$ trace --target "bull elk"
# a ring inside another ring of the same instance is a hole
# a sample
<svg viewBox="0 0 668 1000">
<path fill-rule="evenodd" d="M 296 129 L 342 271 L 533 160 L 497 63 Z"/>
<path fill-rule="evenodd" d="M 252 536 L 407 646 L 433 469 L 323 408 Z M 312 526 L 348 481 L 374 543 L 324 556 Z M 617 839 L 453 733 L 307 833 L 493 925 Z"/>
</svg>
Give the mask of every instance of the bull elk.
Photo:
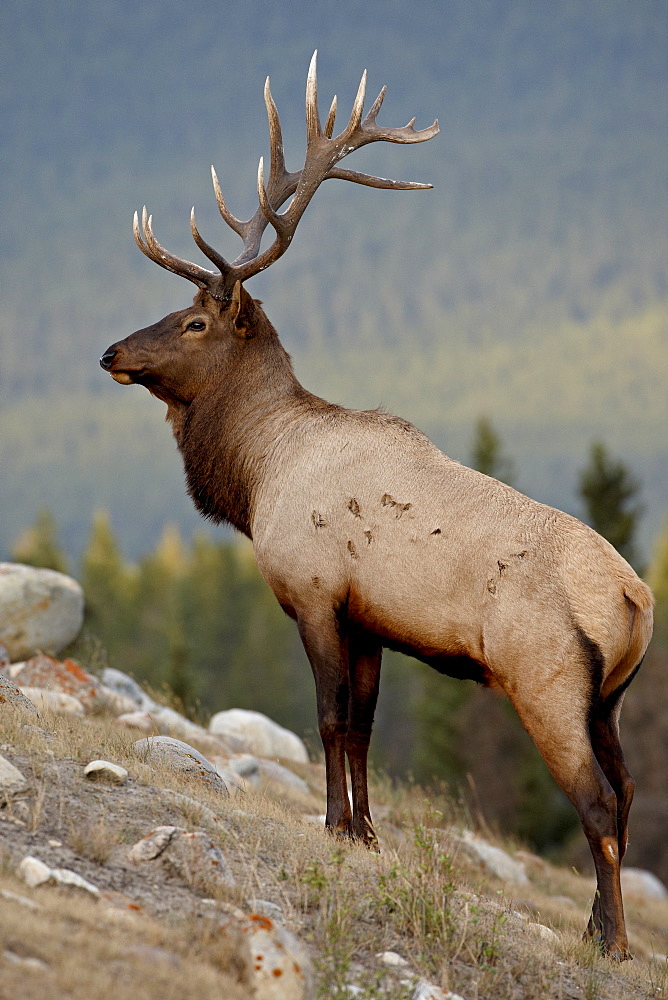
<svg viewBox="0 0 668 1000">
<path fill-rule="evenodd" d="M 575 518 L 527 498 L 506 485 L 450 460 L 410 423 L 381 411 L 351 411 L 318 398 L 300 385 L 276 333 L 260 305 L 246 291 L 243 284 L 286 252 L 302 215 L 320 183 L 331 177 L 395 191 L 432 186 L 389 180 L 339 167 L 344 156 L 370 142 L 416 143 L 432 139 L 439 126 L 386 128 L 377 124 L 385 87 L 364 118 L 365 73 L 346 128 L 335 137 L 336 97 L 323 127 L 319 117 L 314 53 L 306 88 L 306 156 L 302 170 L 286 170 L 279 117 L 267 81 L 264 94 L 269 123 L 271 164 L 267 183 L 260 159 L 257 187 L 260 207 L 246 223 L 231 215 L 212 167 L 213 187 L 222 219 L 243 239 L 243 252 L 230 264 L 201 237 L 192 211 L 191 235 L 215 271 L 172 255 L 156 240 L 148 213 L 134 220 L 134 237 L 146 257 L 199 286 L 193 304 L 107 348 L 99 363 L 119 384 L 141 384 L 163 402 L 184 462 L 189 494 L 203 516 L 229 523 L 252 539 L 257 565 L 286 613 L 295 619 L 315 678 L 319 729 L 326 760 L 327 829 L 376 846 L 367 794 L 367 755 L 376 703 L 383 647 L 403 651 L 451 676 L 501 688 L 507 694 L 549 768 L 578 813 L 594 859 L 598 886 L 587 931 L 615 959 L 629 958 L 620 885 L 620 864 L 627 845 L 627 822 L 634 786 L 620 746 L 618 722 L 623 696 L 642 659 L 652 631 L 652 593 L 608 542 Z M 273 243 L 261 251 L 262 235 L 269 224 L 275 232 Z M 350 767 L 352 810 L 347 795 L 346 755 Z"/>
</svg>

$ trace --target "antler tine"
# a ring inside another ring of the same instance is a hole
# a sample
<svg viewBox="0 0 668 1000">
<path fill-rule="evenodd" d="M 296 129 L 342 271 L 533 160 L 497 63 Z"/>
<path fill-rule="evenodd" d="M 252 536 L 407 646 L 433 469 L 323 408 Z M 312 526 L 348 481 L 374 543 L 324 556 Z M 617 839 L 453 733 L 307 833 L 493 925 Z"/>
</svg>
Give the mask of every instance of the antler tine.
<svg viewBox="0 0 668 1000">
<path fill-rule="evenodd" d="M 142 232 L 140 233 L 137 213 L 135 213 L 133 228 L 136 242 L 143 253 L 156 263 L 166 269 L 195 283 L 203 288 L 210 288 L 219 277 L 217 274 L 170 253 L 159 243 L 153 233 L 152 226 L 152 216 L 149 216 L 145 205 L 142 212 Z"/>
<path fill-rule="evenodd" d="M 324 129 L 324 134 L 326 138 L 331 139 L 333 133 L 337 110 L 337 98 L 335 94 L 332 101 Z"/>
<path fill-rule="evenodd" d="M 204 240 L 200 234 L 196 224 L 195 210 L 194 205 L 191 210 L 190 225 L 193 238 L 198 247 L 219 270 L 223 275 L 230 271 L 230 265 L 224 257 Z"/>
<path fill-rule="evenodd" d="M 310 64 L 307 78 L 306 95 L 306 119 L 307 141 L 307 150 L 315 144 L 322 135 L 322 131 L 319 117 L 317 87 L 317 48 L 313 54 Z"/>
<path fill-rule="evenodd" d="M 392 190 L 417 190 L 434 188 L 431 183 L 418 182 L 398 181 L 364 173 L 340 167 L 334 167 L 326 174 L 326 179 L 340 179 L 379 189 Z"/>
<path fill-rule="evenodd" d="M 374 101 L 365 118 L 363 124 L 365 126 L 369 124 L 375 124 L 377 115 L 381 108 L 387 91 L 387 86 L 384 85 L 375 101 Z"/>
<path fill-rule="evenodd" d="M 348 125 L 342 134 L 340 138 L 352 136 L 359 128 L 362 118 L 366 89 L 367 70 L 365 69 L 362 75 L 356 96 Z"/>
<path fill-rule="evenodd" d="M 264 181 L 264 164 L 262 156 L 259 161 L 257 181 L 258 197 L 260 203 L 260 207 L 267 221 L 272 225 L 276 232 L 277 236 L 277 241 L 281 248 L 281 252 L 289 244 L 291 237 L 291 221 L 289 213 L 280 216 L 273 208 L 270 202 Z"/>
<path fill-rule="evenodd" d="M 271 189 L 273 179 L 286 173 L 282 133 L 278 111 L 270 90 L 270 79 L 268 75 L 265 83 L 264 96 L 268 119 L 270 138 L 270 176 L 269 185 Z"/>
<path fill-rule="evenodd" d="M 239 236 L 244 237 L 245 224 L 234 216 L 228 208 L 224 199 L 214 166 L 211 164 L 211 172 L 214 191 L 219 211 L 223 219 Z"/>
</svg>

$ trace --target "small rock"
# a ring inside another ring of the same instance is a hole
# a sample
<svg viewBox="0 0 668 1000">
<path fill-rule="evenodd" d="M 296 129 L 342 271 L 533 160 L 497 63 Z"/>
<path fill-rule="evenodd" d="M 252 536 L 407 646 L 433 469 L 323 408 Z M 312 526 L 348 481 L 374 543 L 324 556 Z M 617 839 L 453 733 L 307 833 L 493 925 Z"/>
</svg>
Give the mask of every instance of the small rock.
<svg viewBox="0 0 668 1000">
<path fill-rule="evenodd" d="M 19 876 L 28 886 L 33 887 L 44 884 L 49 883 L 82 889 L 97 897 L 99 893 L 99 889 L 85 879 L 69 869 L 59 868 L 52 869 L 38 858 L 28 855 L 20 863 L 17 870 Z"/>
<path fill-rule="evenodd" d="M 235 772 L 225 768 L 216 763 L 216 768 L 217 772 L 225 784 L 230 794 L 234 794 L 246 791 L 247 785 L 246 780 L 242 778 Z"/>
<path fill-rule="evenodd" d="M 527 922 L 526 925 L 531 932 L 537 936 L 551 943 L 559 943 L 559 936 L 550 928 L 540 923 L 534 922 Z"/>
<path fill-rule="evenodd" d="M 134 711 L 123 713 L 117 716 L 115 721 L 126 728 L 135 729 L 146 734 L 159 734 L 159 728 L 157 723 L 148 711 Z"/>
<path fill-rule="evenodd" d="M 459 995 L 432 984 L 422 981 L 417 986 L 413 994 L 412 1000 L 465 1000 Z"/>
<path fill-rule="evenodd" d="M 246 977 L 251 988 L 249 995 L 268 1000 L 310 1000 L 313 996 L 313 976 L 311 964 L 306 951 L 297 938 L 284 927 L 267 917 L 256 914 L 249 916 L 236 911 L 225 916 L 219 927 L 220 934 L 227 939 L 229 947 L 246 966 Z"/>
<path fill-rule="evenodd" d="M 4 950 L 2 954 L 4 960 L 11 964 L 18 966 L 28 971 L 34 971 L 39 972 L 48 971 L 49 967 L 44 961 L 35 957 L 23 957 L 10 950 Z"/>
<path fill-rule="evenodd" d="M 98 686 L 98 706 L 115 717 L 129 713 L 133 713 L 136 709 L 134 702 L 105 685 L 101 682 Z"/>
<path fill-rule="evenodd" d="M 139 841 L 133 845 L 128 852 L 128 856 L 130 860 L 136 863 L 146 862 L 154 859 L 161 855 L 167 847 L 174 836 L 180 828 L 173 826 L 164 825 L 156 828 Z"/>
<path fill-rule="evenodd" d="M 20 863 L 17 870 L 18 875 L 28 886 L 32 888 L 45 883 L 51 879 L 51 870 L 49 866 L 35 857 L 28 854 Z"/>
<path fill-rule="evenodd" d="M 87 712 L 92 712 L 101 707 L 99 694 L 100 684 L 97 679 L 72 659 L 58 660 L 50 656 L 40 654 L 33 657 L 22 664 L 20 670 L 12 675 L 22 688 L 33 688 L 46 689 L 75 697 L 84 707 Z"/>
<path fill-rule="evenodd" d="M 221 822 L 221 815 L 215 812 L 210 808 L 199 801 L 183 793 L 170 789 L 163 788 L 159 790 L 160 797 L 176 804 L 182 811 L 184 815 L 189 821 L 195 825 L 201 825 L 208 823 L 215 826 Z"/>
<path fill-rule="evenodd" d="M 165 868 L 169 874 L 177 876 L 188 885 L 211 885 L 211 883 L 232 887 L 236 884 L 222 852 L 209 836 L 201 831 L 189 832 L 182 828 L 170 826 L 164 826 L 157 828 L 132 847 L 128 853 L 129 859 L 136 863 L 142 863 L 159 861 Z"/>
<path fill-rule="evenodd" d="M 24 907 L 31 910 L 36 911 L 40 909 L 39 904 L 27 897 L 21 895 L 10 890 L 0 888 L 0 896 L 12 902 L 15 902 Z"/>
<path fill-rule="evenodd" d="M 0 705 L 7 704 L 23 709 L 33 714 L 37 715 L 37 710 L 35 706 L 26 696 L 15 683 L 0 672 Z"/>
<path fill-rule="evenodd" d="M 141 711 L 123 712 L 117 716 L 116 722 L 127 728 L 133 728 L 148 735 L 163 735 L 179 739 L 190 744 L 195 743 L 200 750 L 211 755 L 226 754 L 232 749 L 230 742 L 220 737 L 215 737 L 202 727 L 192 722 L 172 709 L 162 706 L 156 706 L 149 711 Z"/>
<path fill-rule="evenodd" d="M 295 734 L 279 725 L 261 713 L 242 709 L 232 709 L 214 714 L 208 728 L 213 735 L 231 736 L 243 741 L 250 752 L 262 757 L 273 758 L 277 757 L 302 763 L 309 763 L 308 753 L 302 740 Z"/>
<path fill-rule="evenodd" d="M 128 776 L 128 771 L 122 766 L 103 760 L 95 760 L 86 765 L 84 772 L 84 776 L 92 781 L 98 781 L 120 785 L 124 784 Z"/>
<path fill-rule="evenodd" d="M 248 900 L 248 907 L 252 914 L 258 914 L 270 918 L 271 920 L 280 922 L 284 919 L 284 915 L 280 906 L 270 901 L 257 899 Z"/>
<path fill-rule="evenodd" d="M 59 885 L 81 889 L 86 891 L 92 895 L 97 897 L 99 894 L 99 889 L 94 885 L 72 870 L 63 868 L 55 868 L 51 870 L 52 880 Z"/>
<path fill-rule="evenodd" d="M 260 783 L 260 763 L 257 757 L 247 753 L 241 753 L 220 758 L 216 761 L 217 767 L 219 763 L 226 769 L 232 770 L 240 777 L 255 785 Z"/>
<path fill-rule="evenodd" d="M 409 962 L 397 953 L 393 951 L 384 951 L 386 952 L 378 953 L 376 956 L 383 964 L 389 967 L 399 967 L 404 968 L 409 966 Z"/>
<path fill-rule="evenodd" d="M 621 882 L 624 895 L 638 899 L 654 899 L 663 900 L 668 899 L 668 891 L 662 881 L 650 871 L 638 868 L 629 867 L 621 868 Z"/>
<path fill-rule="evenodd" d="M 121 671 L 114 668 L 107 667 L 102 671 L 101 678 L 103 684 L 109 689 L 126 699 L 142 712 L 149 712 L 158 706 L 133 678 Z M 128 712 L 133 711 L 129 707 Z"/>
<path fill-rule="evenodd" d="M 0 641 L 0 672 L 8 670 L 10 666 L 10 659 L 8 651 L 5 645 Z"/>
<path fill-rule="evenodd" d="M 174 738 L 166 736 L 154 736 L 137 741 L 134 745 L 135 752 L 146 761 L 157 761 L 170 767 L 179 772 L 207 785 L 224 796 L 229 794 L 225 784 L 212 763 L 207 760 L 201 753 L 186 743 Z"/>
<path fill-rule="evenodd" d="M 76 697 L 57 691 L 40 688 L 22 687 L 21 691 L 35 706 L 39 712 L 46 712 L 50 711 L 59 714 L 83 716 L 85 712 L 83 705 Z"/>
<path fill-rule="evenodd" d="M 166 734 L 185 741 L 200 740 L 210 741 L 210 733 L 203 727 L 188 719 L 175 710 L 166 706 L 156 706 L 149 712 L 156 724 L 160 733 Z"/>
<path fill-rule="evenodd" d="M 280 792 L 285 790 L 307 796 L 311 794 L 307 782 L 282 765 L 273 760 L 261 759 L 259 765 L 261 784 L 264 788 L 273 788 Z"/>
<path fill-rule="evenodd" d="M 28 783 L 20 771 L 4 757 L 0 754 L 0 802 L 5 798 L 26 791 L 28 787 Z"/>
<path fill-rule="evenodd" d="M 75 639 L 81 628 L 83 620 L 84 597 L 82 589 L 75 580 L 56 571 L 0 561 L 0 639 L 7 650 L 12 661 L 23 660 L 33 655 L 38 650 L 47 650 L 56 653 Z"/>
<path fill-rule="evenodd" d="M 206 833 L 200 831 L 190 832 L 183 831 L 172 839 L 166 852 L 163 852 L 163 858 L 172 872 L 178 875 L 189 885 L 214 883 L 234 888 L 236 882 L 221 850 Z"/>
<path fill-rule="evenodd" d="M 523 863 L 514 859 L 503 850 L 488 843 L 470 831 L 465 830 L 458 841 L 470 855 L 479 862 L 488 872 L 501 881 L 517 886 L 523 886 L 530 883 Z"/>
</svg>

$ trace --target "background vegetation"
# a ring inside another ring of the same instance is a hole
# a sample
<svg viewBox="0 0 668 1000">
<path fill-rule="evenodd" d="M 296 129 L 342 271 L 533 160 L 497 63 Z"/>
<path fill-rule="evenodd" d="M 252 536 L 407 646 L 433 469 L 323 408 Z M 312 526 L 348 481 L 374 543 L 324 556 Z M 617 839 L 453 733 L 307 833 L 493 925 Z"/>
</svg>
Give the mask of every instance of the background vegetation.
<svg viewBox="0 0 668 1000">
<path fill-rule="evenodd" d="M 96 360 L 109 343 L 187 303 L 193 289 L 142 259 L 130 236 L 131 211 L 148 201 L 160 239 L 184 256 L 196 256 L 186 221 L 195 201 L 203 234 L 233 256 L 236 240 L 217 219 L 207 168 L 214 161 L 230 204 L 242 216 L 255 210 L 255 164 L 268 145 L 261 90 L 267 72 L 282 116 L 290 168 L 303 157 L 303 86 L 310 53 L 318 45 L 322 104 L 336 91 L 345 116 L 365 65 L 373 92 L 389 84 L 385 122 L 401 125 L 416 113 L 418 128 L 439 116 L 442 136 L 415 149 L 373 147 L 356 155 L 359 169 L 434 182 L 434 191 L 403 195 L 326 184 L 313 203 L 287 258 L 251 283 L 294 356 L 298 376 L 315 392 L 353 406 L 385 405 L 418 423 L 449 454 L 485 467 L 495 434 L 504 437 L 495 473 L 540 500 L 584 514 L 576 489 L 593 441 L 642 482 L 643 519 L 636 518 L 633 556 L 665 591 L 668 540 L 659 534 L 668 495 L 667 399 L 666 110 L 668 21 L 663 1 L 584 3 L 579 0 L 458 0 L 410 5 L 404 0 L 230 4 L 217 0 L 26 1 L 0 9 L 0 109 L 2 113 L 0 275 L 0 554 L 29 551 L 52 533 L 52 554 L 82 577 L 89 599 L 87 658 L 102 658 L 159 686 L 168 682 L 193 711 L 239 705 L 258 708 L 302 733 L 313 729 L 311 678 L 293 630 L 258 577 L 247 550 L 219 531 L 204 535 L 183 489 L 181 465 L 159 404 L 142 391 L 109 384 Z M 426 668 L 387 656 L 375 744 L 376 760 L 392 772 L 475 787 L 486 818 L 546 849 L 567 843 L 573 818 L 504 703 L 429 674 Z M 658 696 L 668 659 L 666 594 L 660 600 L 658 638 L 626 701 L 629 753 L 640 786 L 631 856 L 668 875 L 665 850 L 655 832 L 668 817 L 663 776 L 668 724 Z M 55 521 L 43 516 L 36 540 L 19 536 L 48 507 Z"/>
<path fill-rule="evenodd" d="M 255 165 L 268 146 L 261 86 L 268 72 L 283 121 L 289 167 L 303 156 L 303 89 L 308 60 L 317 45 L 323 105 L 335 91 L 346 116 L 362 69 L 369 67 L 369 91 L 390 86 L 382 120 L 397 125 L 417 113 L 419 127 L 439 116 L 442 135 L 420 147 L 373 146 L 355 155 L 360 169 L 433 182 L 434 191 L 394 194 L 339 184 L 325 185 L 308 211 L 289 255 L 248 287 L 263 299 L 307 386 L 329 398 L 359 406 L 385 405 L 423 427 L 449 455 L 465 459 L 474 420 L 486 412 L 510 443 L 520 489 L 560 507 L 572 504 L 577 470 L 590 440 L 599 439 L 632 464 L 644 483 L 646 512 L 639 541 L 646 554 L 660 527 L 668 484 L 666 436 L 666 159 L 665 132 L 667 19 L 663 1 L 584 3 L 579 0 L 491 0 L 409 4 L 405 1 L 252 3 L 103 0 L 26 0 L 0 10 L 0 107 L 3 123 L 0 178 L 3 218 L 0 236 L 0 552 L 48 501 L 68 549 L 81 554 L 93 508 L 106 508 L 125 549 L 135 558 L 153 548 L 170 519 L 190 538 L 198 522 L 183 493 L 181 467 L 159 405 L 142 391 L 114 386 L 96 364 L 107 344 L 189 301 L 193 288 L 144 260 L 129 231 L 132 211 L 148 202 L 160 238 L 177 252 L 197 256 L 187 224 L 193 202 L 205 236 L 233 255 L 238 240 L 218 219 L 207 169 L 214 162 L 230 204 L 241 215 L 255 210 Z"/>
</svg>

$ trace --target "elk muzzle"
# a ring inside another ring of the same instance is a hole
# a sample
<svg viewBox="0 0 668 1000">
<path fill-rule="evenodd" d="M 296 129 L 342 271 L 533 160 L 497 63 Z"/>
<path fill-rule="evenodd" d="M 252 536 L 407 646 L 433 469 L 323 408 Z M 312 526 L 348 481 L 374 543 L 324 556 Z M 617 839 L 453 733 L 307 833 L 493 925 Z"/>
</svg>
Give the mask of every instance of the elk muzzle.
<svg viewBox="0 0 668 1000">
<path fill-rule="evenodd" d="M 117 349 L 112 346 L 106 350 L 99 360 L 100 366 L 110 374 L 113 379 L 121 384 L 127 385 L 132 384 L 134 380 L 129 372 L 120 370 L 116 372 L 112 371 L 112 365 L 118 354 Z"/>
</svg>

